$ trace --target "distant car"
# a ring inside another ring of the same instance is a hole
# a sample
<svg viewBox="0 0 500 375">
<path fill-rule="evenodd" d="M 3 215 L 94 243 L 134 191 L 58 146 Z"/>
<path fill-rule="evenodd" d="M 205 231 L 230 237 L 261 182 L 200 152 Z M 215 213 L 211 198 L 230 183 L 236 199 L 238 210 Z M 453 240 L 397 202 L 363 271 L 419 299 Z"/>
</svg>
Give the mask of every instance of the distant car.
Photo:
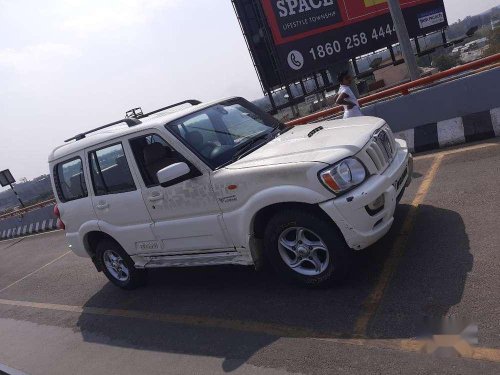
<svg viewBox="0 0 500 375">
<path fill-rule="evenodd" d="M 294 127 L 285 125 L 242 98 L 232 98 L 205 104 L 190 100 L 191 106 L 173 113 L 163 113 L 159 110 L 146 115 L 139 109 L 128 112 L 129 117 L 112 124 L 78 135 L 53 151 L 49 158 L 59 226 L 66 230 L 66 237 L 74 254 L 91 258 L 97 268 L 119 287 L 131 289 L 145 282 L 147 269 L 161 267 L 182 267 L 233 264 L 258 266 L 268 259 L 279 273 L 307 285 L 323 285 L 342 278 L 349 268 L 352 252 L 368 247 L 387 233 L 391 226 L 396 205 L 411 180 L 412 158 L 404 141 L 395 138 L 388 125 L 381 119 L 369 117 L 330 121 Z"/>
</svg>

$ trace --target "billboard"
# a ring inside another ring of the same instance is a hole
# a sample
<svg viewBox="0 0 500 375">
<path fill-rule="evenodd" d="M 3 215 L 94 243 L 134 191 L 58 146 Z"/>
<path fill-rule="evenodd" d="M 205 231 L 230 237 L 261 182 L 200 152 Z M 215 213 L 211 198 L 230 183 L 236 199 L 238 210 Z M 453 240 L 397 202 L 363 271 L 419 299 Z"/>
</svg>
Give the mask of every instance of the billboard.
<svg viewBox="0 0 500 375">
<path fill-rule="evenodd" d="M 237 12 L 251 52 L 264 85 L 268 82 L 284 84 L 298 80 L 309 74 L 326 69 L 336 62 L 343 61 L 380 49 L 397 42 L 396 32 L 385 0 L 233 0 Z M 410 37 L 415 37 L 441 29 L 448 25 L 443 0 L 400 0 L 401 5 Z M 261 68 L 262 53 L 256 53 L 255 46 L 266 42 L 266 50 L 271 54 L 274 66 L 273 73 Z M 249 17 L 258 18 L 264 29 L 257 30 L 257 38 L 255 28 L 249 27 Z"/>
</svg>

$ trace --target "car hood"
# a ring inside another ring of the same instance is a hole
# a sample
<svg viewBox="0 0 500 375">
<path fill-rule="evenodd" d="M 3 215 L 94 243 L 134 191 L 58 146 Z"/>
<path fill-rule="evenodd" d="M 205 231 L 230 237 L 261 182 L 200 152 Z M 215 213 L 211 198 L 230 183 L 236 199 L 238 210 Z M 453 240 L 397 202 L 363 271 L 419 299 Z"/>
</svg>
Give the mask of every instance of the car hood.
<svg viewBox="0 0 500 375">
<path fill-rule="evenodd" d="M 230 169 L 247 168 L 270 165 L 303 162 L 320 162 L 328 164 L 332 164 L 347 157 L 352 156 L 359 152 L 369 140 L 375 131 L 384 125 L 385 121 L 379 118 L 371 117 L 358 117 L 349 119 L 325 121 L 311 124 L 297 126 L 237 161 L 226 167 Z M 324 128 L 309 136 L 311 131 L 320 127 Z"/>
</svg>

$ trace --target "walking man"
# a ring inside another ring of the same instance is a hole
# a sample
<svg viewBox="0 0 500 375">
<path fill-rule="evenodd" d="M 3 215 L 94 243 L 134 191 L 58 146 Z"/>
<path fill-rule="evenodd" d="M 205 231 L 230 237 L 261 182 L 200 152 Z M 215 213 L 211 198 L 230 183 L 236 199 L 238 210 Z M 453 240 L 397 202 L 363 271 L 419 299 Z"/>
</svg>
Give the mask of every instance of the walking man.
<svg viewBox="0 0 500 375">
<path fill-rule="evenodd" d="M 363 115 L 360 109 L 358 101 L 350 86 L 352 83 L 353 77 L 346 71 L 339 73 L 338 78 L 338 82 L 340 83 L 340 87 L 338 93 L 336 104 L 343 106 L 344 110 L 344 119 L 354 117 L 363 116 Z"/>
</svg>

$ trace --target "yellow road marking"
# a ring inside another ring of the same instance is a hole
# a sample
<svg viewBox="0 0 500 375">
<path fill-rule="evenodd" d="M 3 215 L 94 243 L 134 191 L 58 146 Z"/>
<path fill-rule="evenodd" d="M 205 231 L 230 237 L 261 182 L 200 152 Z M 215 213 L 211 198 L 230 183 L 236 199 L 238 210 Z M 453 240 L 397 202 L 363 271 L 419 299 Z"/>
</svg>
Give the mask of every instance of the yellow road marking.
<svg viewBox="0 0 500 375">
<path fill-rule="evenodd" d="M 500 146 L 500 142 L 495 142 L 497 143 L 486 143 L 465 147 L 463 147 L 455 149 L 446 150 L 429 154 L 423 155 L 418 155 L 414 157 L 415 160 L 419 160 L 435 158 L 436 156 L 443 155 L 449 155 L 466 152 L 492 147 L 496 147 Z"/>
<path fill-rule="evenodd" d="M 445 155 L 441 154 L 436 156 L 430 169 L 420 186 L 415 197 L 411 203 L 409 211 L 404 221 L 401 231 L 395 241 L 390 256 L 386 261 L 376 285 L 373 290 L 363 303 L 363 311 L 357 319 L 354 328 L 354 334 L 361 336 L 365 336 L 370 322 L 378 309 L 388 285 L 397 266 L 404 253 L 409 236 L 411 233 L 417 216 L 418 208 L 424 200 L 427 194 Z"/>
<path fill-rule="evenodd" d="M 295 327 L 277 324 L 238 320 L 232 320 L 199 316 L 183 315 L 160 313 L 148 312 L 136 310 L 114 309 L 95 307 L 84 307 L 68 305 L 19 301 L 0 299 L 0 305 L 8 305 L 18 307 L 24 307 L 95 315 L 138 319 L 175 324 L 222 329 L 228 329 L 245 332 L 265 334 L 276 336 L 294 337 L 299 338 L 312 337 L 327 338 L 344 337 L 344 335 L 332 332 L 321 332 L 299 327 Z"/>
<path fill-rule="evenodd" d="M 30 308 L 81 314 L 136 319 L 173 324 L 193 326 L 206 328 L 227 329 L 243 332 L 262 334 L 279 337 L 304 338 L 321 340 L 341 345 L 347 345 L 377 349 L 385 349 L 410 352 L 426 353 L 427 340 L 397 339 L 347 338 L 350 336 L 315 331 L 298 327 L 251 321 L 231 320 L 216 318 L 158 313 L 133 310 L 113 309 L 94 307 L 85 307 L 69 305 L 42 303 L 0 299 L 0 305 L 26 308 Z M 476 347 L 471 347 L 471 350 L 464 351 L 459 357 L 463 358 L 495 362 L 500 362 L 500 349 Z"/>
<path fill-rule="evenodd" d="M 65 256 L 70 253 L 72 251 L 68 251 L 63 254 L 55 259 L 35 270 L 23 277 L 10 284 L 2 289 L 0 289 L 0 293 L 17 284 L 24 280 L 43 269 L 49 266 Z"/>
</svg>

